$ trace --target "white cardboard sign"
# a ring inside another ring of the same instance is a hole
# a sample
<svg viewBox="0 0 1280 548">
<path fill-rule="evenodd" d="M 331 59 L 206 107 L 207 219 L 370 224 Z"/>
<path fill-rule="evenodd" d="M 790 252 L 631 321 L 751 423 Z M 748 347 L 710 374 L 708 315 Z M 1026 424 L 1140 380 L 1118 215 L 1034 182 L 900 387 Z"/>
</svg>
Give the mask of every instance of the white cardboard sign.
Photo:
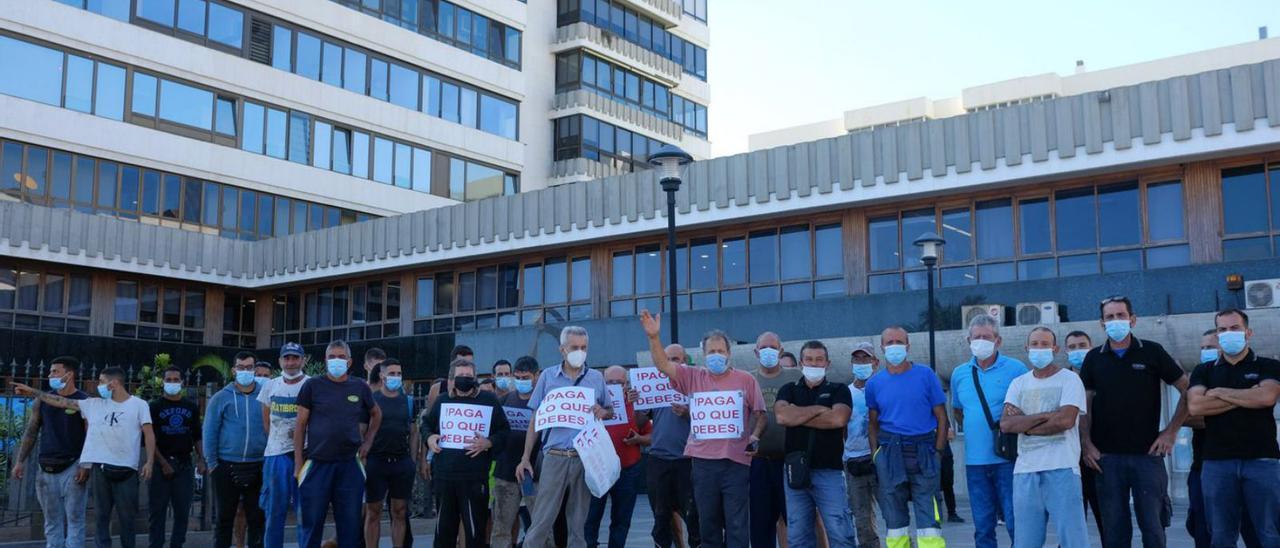
<svg viewBox="0 0 1280 548">
<path fill-rule="evenodd" d="M 537 408 L 535 419 L 535 431 L 541 431 L 548 428 L 560 427 L 578 430 L 588 427 L 593 419 L 592 408 L 595 402 L 595 389 L 586 387 L 564 387 L 550 390 Z"/>
<path fill-rule="evenodd" d="M 438 442 L 441 448 L 448 449 L 465 449 L 472 439 L 477 435 L 484 438 L 489 437 L 493 408 L 486 406 L 448 403 L 441 406 L 440 429 L 440 436 Z"/>
<path fill-rule="evenodd" d="M 734 439 L 742 437 L 744 430 L 744 396 L 741 391 L 711 391 L 694 393 L 690 399 L 691 435 L 696 439 L 702 440 L 719 439 Z"/>
<path fill-rule="evenodd" d="M 600 498 L 605 496 L 620 476 L 620 461 L 610 437 L 601 421 L 592 421 L 592 423 L 580 431 L 573 440 L 575 450 L 582 462 L 586 483 L 593 496 Z"/>
<path fill-rule="evenodd" d="M 673 403 L 686 403 L 686 397 L 674 389 L 669 378 L 656 367 L 643 367 L 629 370 L 631 386 L 638 393 L 638 399 L 634 406 L 635 410 L 644 410 L 669 407 Z"/>
</svg>

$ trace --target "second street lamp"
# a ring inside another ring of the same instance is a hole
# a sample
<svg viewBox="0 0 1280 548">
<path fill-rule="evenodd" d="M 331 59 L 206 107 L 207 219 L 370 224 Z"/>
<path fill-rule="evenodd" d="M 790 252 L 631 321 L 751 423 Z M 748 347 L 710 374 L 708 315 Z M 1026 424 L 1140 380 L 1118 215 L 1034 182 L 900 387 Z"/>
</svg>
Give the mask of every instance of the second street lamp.
<svg viewBox="0 0 1280 548">
<path fill-rule="evenodd" d="M 677 270 L 676 260 L 675 196 L 681 185 L 684 166 L 693 161 L 692 157 L 681 149 L 672 145 L 664 145 L 648 157 L 648 163 L 656 167 L 659 183 L 667 198 L 668 266 L 668 283 L 669 305 L 668 315 L 670 323 L 670 340 L 674 343 L 678 343 Z"/>
<path fill-rule="evenodd" d="M 913 244 L 921 249 L 920 261 L 927 267 L 927 315 L 930 367 L 936 371 L 935 326 L 934 281 L 934 272 L 942 246 L 945 245 L 945 240 L 934 232 L 926 232 L 914 240 Z"/>
</svg>

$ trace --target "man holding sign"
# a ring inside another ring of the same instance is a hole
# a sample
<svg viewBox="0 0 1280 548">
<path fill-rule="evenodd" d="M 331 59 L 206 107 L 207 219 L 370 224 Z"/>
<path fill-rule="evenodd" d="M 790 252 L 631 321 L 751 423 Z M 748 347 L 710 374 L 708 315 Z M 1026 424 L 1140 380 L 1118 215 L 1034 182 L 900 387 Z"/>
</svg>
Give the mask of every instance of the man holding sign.
<svg viewBox="0 0 1280 548">
<path fill-rule="evenodd" d="M 688 546 L 700 546 L 700 539 L 696 509 L 693 503 L 690 459 L 684 454 L 690 431 L 689 405 L 672 401 L 669 408 L 657 408 L 650 410 L 653 426 L 647 466 L 647 494 L 655 520 L 651 535 L 656 547 L 671 548 L 678 537 L 673 527 L 674 515 L 679 514 L 688 532 Z M 669 362 L 683 366 L 688 364 L 688 355 L 681 345 L 671 344 L 664 349 Z M 633 380 L 643 370 L 652 369 L 669 387 L 670 379 L 653 368 L 640 368 L 632 371 Z M 685 398 L 677 392 L 680 402 Z"/>
<path fill-rule="evenodd" d="M 674 387 L 690 398 L 691 436 L 684 453 L 692 458 L 692 481 L 699 515 L 702 546 L 706 548 L 747 548 L 749 541 L 747 513 L 751 459 L 766 424 L 764 399 L 756 379 L 750 374 L 729 367 L 730 341 L 724 332 L 713 331 L 703 338 L 702 347 L 707 369 L 694 368 L 669 362 L 659 338 L 661 328 L 660 317 L 653 317 L 647 310 L 642 312 L 641 322 L 649 342 L 651 355 L 658 368 L 670 378 Z"/>
<path fill-rule="evenodd" d="M 428 448 L 436 455 L 433 459 L 434 486 L 439 511 L 434 538 L 436 547 L 454 546 L 458 537 L 458 523 L 462 521 L 466 548 L 486 546 L 486 527 L 489 517 L 488 473 L 494 456 L 504 449 L 509 428 L 503 409 L 493 394 L 479 390 L 474 362 L 458 359 L 451 364 L 448 379 L 452 388 L 437 399 L 424 420 L 422 430 L 426 433 Z"/>
<path fill-rule="evenodd" d="M 527 431 L 523 457 L 516 470 L 517 480 L 533 474 L 532 451 L 540 436 L 542 440 L 539 490 L 532 513 L 531 525 L 524 540 L 524 546 L 539 547 L 547 544 L 563 500 L 567 505 L 567 523 L 570 548 L 586 548 L 584 532 L 591 495 L 586 484 L 584 468 L 573 445 L 573 440 L 580 430 L 587 427 L 591 416 L 603 420 L 613 416 L 610 397 L 602 374 L 586 367 L 588 335 L 584 327 L 566 326 L 560 334 L 560 352 L 564 358 L 561 365 L 540 376 L 528 403 L 535 410 L 535 426 Z"/>
<path fill-rule="evenodd" d="M 620 366 L 610 366 L 604 373 L 614 410 L 614 417 L 604 422 L 613 447 L 619 458 L 621 469 L 619 477 L 606 496 L 592 499 L 585 529 L 586 540 L 590 546 L 596 546 L 601 522 L 608 499 L 612 501 L 608 539 L 608 548 L 625 548 L 637 496 L 640 469 L 637 465 L 641 458 L 641 446 L 649 445 L 652 426 L 647 417 L 637 415 L 630 397 L 634 395 L 628 382 L 628 370 Z"/>
</svg>

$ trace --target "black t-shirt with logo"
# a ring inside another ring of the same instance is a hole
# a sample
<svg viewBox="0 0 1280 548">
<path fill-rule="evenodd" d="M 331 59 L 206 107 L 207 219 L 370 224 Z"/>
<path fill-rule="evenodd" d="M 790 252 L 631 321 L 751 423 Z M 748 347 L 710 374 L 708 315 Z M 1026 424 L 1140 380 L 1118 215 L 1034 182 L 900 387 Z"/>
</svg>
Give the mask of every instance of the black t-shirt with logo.
<svg viewBox="0 0 1280 548">
<path fill-rule="evenodd" d="M 813 449 L 810 460 L 812 469 L 843 469 L 844 428 L 826 429 L 817 429 L 804 426 L 785 427 L 785 452 L 789 453 L 808 450 L 811 434 L 813 438 Z M 776 401 L 802 407 L 817 405 L 832 408 L 838 403 L 852 409 L 852 397 L 847 385 L 826 381 L 816 387 L 811 387 L 802 379 L 784 386 L 778 391 Z"/>
<path fill-rule="evenodd" d="M 1280 448 L 1276 440 L 1276 427 L 1271 408 L 1254 409 L 1238 407 L 1222 414 L 1205 416 L 1203 459 L 1208 460 L 1239 459 L 1271 459 L 1280 458 Z M 1280 362 L 1273 359 L 1258 357 L 1250 349 L 1245 358 L 1233 366 L 1222 357 L 1216 362 L 1210 362 L 1199 365 L 1192 373 L 1190 385 L 1211 388 L 1250 389 L 1267 380 L 1280 382 Z"/>
<path fill-rule="evenodd" d="M 1121 356 L 1111 348 L 1110 341 L 1089 351 L 1081 367 L 1081 379 L 1086 390 L 1094 392 L 1092 408 L 1087 411 L 1091 418 L 1091 440 L 1102 454 L 1147 454 L 1160 432 L 1162 383 L 1173 384 L 1185 373 L 1162 347 L 1154 342 L 1133 337 L 1130 345 Z"/>
<path fill-rule="evenodd" d="M 198 406 L 192 401 L 183 398 L 176 401 L 161 397 L 149 403 L 157 450 L 162 456 L 175 458 L 189 462 L 195 444 L 201 441 L 201 427 Z"/>
<path fill-rule="evenodd" d="M 364 381 L 351 377 L 342 382 L 335 382 L 326 375 L 309 379 L 302 387 L 297 397 L 296 404 L 309 410 L 309 416 L 304 453 L 307 459 L 323 462 L 335 462 L 355 458 L 362 441 L 359 425 L 375 405 L 371 389 Z"/>
</svg>

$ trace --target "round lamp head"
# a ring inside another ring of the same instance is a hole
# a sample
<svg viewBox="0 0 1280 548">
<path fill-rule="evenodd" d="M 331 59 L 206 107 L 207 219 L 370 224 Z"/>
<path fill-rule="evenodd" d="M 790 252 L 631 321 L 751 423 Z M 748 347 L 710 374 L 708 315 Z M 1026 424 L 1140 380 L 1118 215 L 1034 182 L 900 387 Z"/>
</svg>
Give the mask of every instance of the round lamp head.
<svg viewBox="0 0 1280 548">
<path fill-rule="evenodd" d="M 682 167 L 693 161 L 692 156 L 676 146 L 670 145 L 664 145 L 649 156 L 648 163 L 658 170 L 659 181 L 677 180 L 682 180 Z"/>
<path fill-rule="evenodd" d="M 940 249 L 945 243 L 944 239 L 934 232 L 930 231 L 920 235 L 913 243 L 916 246 L 921 248 L 921 262 L 927 265 L 936 263 L 939 256 Z"/>
</svg>

